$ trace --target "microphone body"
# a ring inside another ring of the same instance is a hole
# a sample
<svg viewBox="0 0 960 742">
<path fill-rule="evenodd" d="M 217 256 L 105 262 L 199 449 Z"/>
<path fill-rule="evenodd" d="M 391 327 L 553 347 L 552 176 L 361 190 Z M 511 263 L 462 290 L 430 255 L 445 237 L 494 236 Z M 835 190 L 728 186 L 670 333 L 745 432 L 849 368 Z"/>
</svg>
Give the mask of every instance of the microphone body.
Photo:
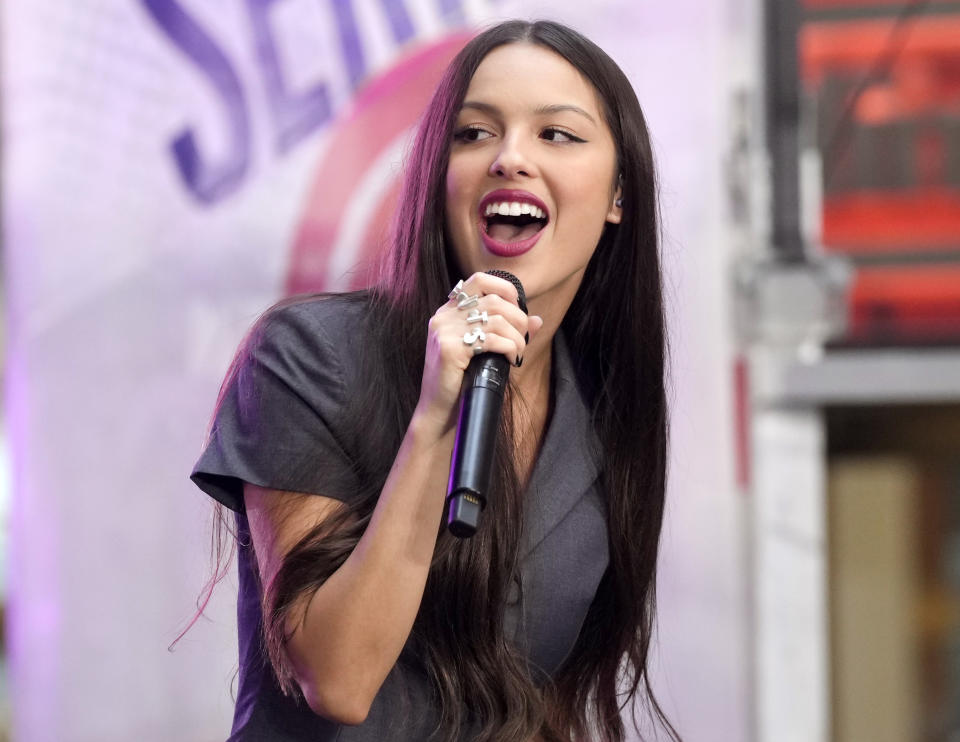
<svg viewBox="0 0 960 742">
<path fill-rule="evenodd" d="M 509 375 L 510 361 L 500 353 L 481 353 L 472 359 L 464 376 L 456 435 L 448 485 L 447 502 L 447 527 L 454 536 L 464 538 L 472 536 L 478 529 L 481 511 L 488 505 L 488 493 L 500 416 Z M 511 282 L 517 288 L 520 308 L 526 313 L 525 293 L 519 279 L 505 271 L 493 270 L 488 272 Z"/>
<path fill-rule="evenodd" d="M 472 536 L 479 524 L 480 513 L 486 505 L 499 420 L 509 373 L 510 362 L 502 354 L 482 353 L 472 360 L 465 374 L 448 488 L 447 524 L 451 534 L 461 538 Z"/>
</svg>

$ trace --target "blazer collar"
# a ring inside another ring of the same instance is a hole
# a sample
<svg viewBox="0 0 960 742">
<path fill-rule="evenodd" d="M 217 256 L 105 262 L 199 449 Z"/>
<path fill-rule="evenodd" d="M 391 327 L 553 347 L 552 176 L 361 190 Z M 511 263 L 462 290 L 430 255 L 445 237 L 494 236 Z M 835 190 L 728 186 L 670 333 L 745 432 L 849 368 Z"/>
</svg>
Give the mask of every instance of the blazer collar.
<svg viewBox="0 0 960 742">
<path fill-rule="evenodd" d="M 525 499 L 524 554 L 532 552 L 550 532 L 589 490 L 597 478 L 600 470 L 600 444 L 592 426 L 590 411 L 577 382 L 570 353 L 562 331 L 557 331 L 553 345 L 554 407 L 542 445 L 530 479 Z"/>
</svg>

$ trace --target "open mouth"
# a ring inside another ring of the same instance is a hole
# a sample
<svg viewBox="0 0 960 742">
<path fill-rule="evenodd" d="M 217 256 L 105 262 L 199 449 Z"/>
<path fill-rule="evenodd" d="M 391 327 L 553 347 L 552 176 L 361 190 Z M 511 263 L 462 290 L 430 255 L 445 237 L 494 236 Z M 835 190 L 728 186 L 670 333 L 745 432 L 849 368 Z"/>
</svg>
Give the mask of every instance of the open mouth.
<svg viewBox="0 0 960 742">
<path fill-rule="evenodd" d="M 526 241 L 542 230 L 548 221 L 545 211 L 536 205 L 525 202 L 510 202 L 505 201 L 488 203 L 484 210 L 483 220 L 485 233 L 495 241 L 505 244 L 512 244 Z"/>
<path fill-rule="evenodd" d="M 516 257 L 533 248 L 539 240 L 551 218 L 547 205 L 533 193 L 519 189 L 507 189 L 501 188 L 486 194 L 479 204 L 478 215 L 482 242 L 489 251 L 495 255 L 503 257 Z"/>
</svg>

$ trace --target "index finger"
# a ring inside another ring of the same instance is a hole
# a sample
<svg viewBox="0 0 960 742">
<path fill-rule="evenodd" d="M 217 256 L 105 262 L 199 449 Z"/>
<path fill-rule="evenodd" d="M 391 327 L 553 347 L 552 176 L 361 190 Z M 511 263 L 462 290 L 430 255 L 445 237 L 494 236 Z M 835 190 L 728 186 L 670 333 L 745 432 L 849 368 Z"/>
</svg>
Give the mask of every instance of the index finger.
<svg viewBox="0 0 960 742">
<path fill-rule="evenodd" d="M 469 294 L 479 293 L 482 295 L 495 294 L 515 305 L 519 305 L 519 296 L 516 288 L 509 280 L 482 272 L 475 272 L 464 283 L 464 290 Z"/>
</svg>

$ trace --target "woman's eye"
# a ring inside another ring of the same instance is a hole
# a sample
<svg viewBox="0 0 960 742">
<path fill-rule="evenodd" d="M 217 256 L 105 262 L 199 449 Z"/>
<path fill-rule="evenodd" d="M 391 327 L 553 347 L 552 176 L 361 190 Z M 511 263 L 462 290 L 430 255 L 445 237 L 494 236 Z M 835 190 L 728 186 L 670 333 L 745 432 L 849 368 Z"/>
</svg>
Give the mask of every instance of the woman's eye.
<svg viewBox="0 0 960 742">
<path fill-rule="evenodd" d="M 548 141 L 560 143 L 567 142 L 584 142 L 585 140 L 574 135 L 564 130 L 553 127 L 547 127 L 541 134 L 542 137 Z"/>
<path fill-rule="evenodd" d="M 466 127 L 455 132 L 455 140 L 463 142 L 474 142 L 482 140 L 492 136 L 491 133 L 479 127 Z"/>
</svg>

